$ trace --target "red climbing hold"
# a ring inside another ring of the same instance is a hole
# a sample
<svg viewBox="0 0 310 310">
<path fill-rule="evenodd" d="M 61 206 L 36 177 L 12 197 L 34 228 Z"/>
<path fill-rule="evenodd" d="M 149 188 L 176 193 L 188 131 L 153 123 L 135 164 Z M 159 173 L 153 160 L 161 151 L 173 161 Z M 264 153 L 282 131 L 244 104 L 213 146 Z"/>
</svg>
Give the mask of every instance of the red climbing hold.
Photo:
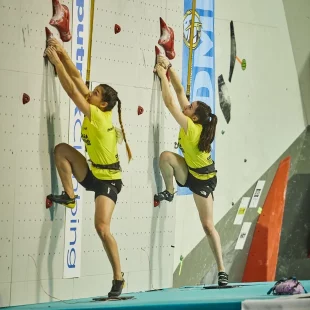
<svg viewBox="0 0 310 310">
<path fill-rule="evenodd" d="M 46 39 L 47 40 L 54 37 L 53 34 L 49 29 L 50 28 L 45 27 Z"/>
<path fill-rule="evenodd" d="M 144 111 L 143 107 L 139 106 L 138 107 L 138 115 L 141 115 Z"/>
<path fill-rule="evenodd" d="M 115 24 L 114 29 L 114 33 L 116 34 L 120 32 L 121 31 L 121 27 L 117 24 Z"/>
<path fill-rule="evenodd" d="M 46 209 L 50 209 L 48 208 L 52 207 L 53 203 L 50 199 L 46 198 Z"/>
<path fill-rule="evenodd" d="M 50 21 L 49 24 L 53 26 L 59 31 L 60 37 L 63 42 L 67 42 L 71 40 L 72 36 L 70 30 L 70 12 L 67 6 L 66 5 L 62 5 L 59 0 L 52 0 L 53 4 L 53 16 Z"/>
<path fill-rule="evenodd" d="M 30 100 L 30 96 L 28 94 L 24 93 L 23 95 L 22 102 L 23 100 L 23 104 L 27 104 Z"/>
<path fill-rule="evenodd" d="M 174 43 L 174 32 L 172 28 L 167 26 L 167 25 L 161 17 L 160 19 L 160 29 L 161 35 L 159 41 L 158 39 L 158 44 L 162 46 L 164 48 L 167 58 L 170 59 L 170 60 L 175 58 Z"/>
<path fill-rule="evenodd" d="M 154 207 L 156 207 L 160 205 L 160 202 L 156 200 L 154 200 Z"/>
</svg>

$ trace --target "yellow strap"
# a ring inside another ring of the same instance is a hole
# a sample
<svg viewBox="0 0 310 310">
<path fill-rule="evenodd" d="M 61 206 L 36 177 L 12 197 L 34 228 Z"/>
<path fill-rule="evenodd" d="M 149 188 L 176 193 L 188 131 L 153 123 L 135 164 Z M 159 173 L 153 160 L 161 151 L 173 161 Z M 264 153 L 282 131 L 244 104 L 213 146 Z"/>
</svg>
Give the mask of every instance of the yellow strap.
<svg viewBox="0 0 310 310">
<path fill-rule="evenodd" d="M 86 85 L 89 89 L 90 79 L 91 59 L 92 45 L 93 28 L 94 14 L 95 0 L 91 0 L 90 15 L 89 35 L 88 52 L 87 62 L 86 81 Z"/>
<path fill-rule="evenodd" d="M 190 94 L 191 83 L 192 73 L 192 64 L 193 46 L 194 28 L 195 18 L 196 4 L 196 0 L 193 0 L 192 3 L 192 17 L 190 31 L 189 53 L 188 64 L 187 86 L 186 93 L 186 95 L 189 100 Z"/>
</svg>

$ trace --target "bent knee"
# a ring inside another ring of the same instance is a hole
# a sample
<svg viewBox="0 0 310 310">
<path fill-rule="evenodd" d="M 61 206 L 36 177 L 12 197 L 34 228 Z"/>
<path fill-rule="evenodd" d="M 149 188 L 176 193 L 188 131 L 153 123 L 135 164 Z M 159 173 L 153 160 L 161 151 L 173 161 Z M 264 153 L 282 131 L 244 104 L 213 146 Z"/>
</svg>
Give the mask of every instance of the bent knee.
<svg viewBox="0 0 310 310">
<path fill-rule="evenodd" d="M 168 151 L 165 151 L 161 153 L 160 156 L 160 161 L 168 161 L 172 159 L 174 155 L 173 153 Z"/>
<path fill-rule="evenodd" d="M 71 146 L 66 143 L 59 143 L 59 144 L 55 146 L 54 151 L 54 155 L 62 155 L 69 149 L 67 148 Z"/>
</svg>

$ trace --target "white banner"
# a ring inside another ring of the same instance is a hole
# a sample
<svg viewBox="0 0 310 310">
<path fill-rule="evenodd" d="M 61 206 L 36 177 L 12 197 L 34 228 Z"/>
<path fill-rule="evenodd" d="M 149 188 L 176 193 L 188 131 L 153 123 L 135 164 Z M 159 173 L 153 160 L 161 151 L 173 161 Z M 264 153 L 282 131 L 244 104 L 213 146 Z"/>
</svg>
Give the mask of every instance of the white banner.
<svg viewBox="0 0 310 310">
<path fill-rule="evenodd" d="M 265 185 L 265 181 L 263 180 L 259 180 L 257 183 L 256 187 L 252 196 L 251 202 L 250 203 L 249 208 L 256 208 L 258 205 L 259 200 L 264 186 Z"/>
<path fill-rule="evenodd" d="M 63 278 L 71 278 L 80 277 L 81 271 L 81 242 L 83 194 L 83 188 L 72 175 L 73 184 L 75 195 L 79 196 L 76 201 L 76 207 L 73 209 L 66 208 L 65 237 L 64 252 L 64 265 Z M 84 82 L 86 79 L 87 62 L 89 31 L 89 18 L 90 8 L 89 1 L 79 0 L 73 0 L 71 15 L 72 21 L 71 32 L 72 30 L 72 45 L 71 58 L 80 72 Z M 72 101 L 70 101 L 69 141 L 69 144 L 85 156 L 85 147 L 81 137 L 81 127 L 83 122 L 84 116 Z"/>
<path fill-rule="evenodd" d="M 241 225 L 243 221 L 243 219 L 245 215 L 246 209 L 248 208 L 250 200 L 250 197 L 243 197 L 241 201 L 238 209 L 237 214 L 235 218 L 234 225 Z"/>
</svg>

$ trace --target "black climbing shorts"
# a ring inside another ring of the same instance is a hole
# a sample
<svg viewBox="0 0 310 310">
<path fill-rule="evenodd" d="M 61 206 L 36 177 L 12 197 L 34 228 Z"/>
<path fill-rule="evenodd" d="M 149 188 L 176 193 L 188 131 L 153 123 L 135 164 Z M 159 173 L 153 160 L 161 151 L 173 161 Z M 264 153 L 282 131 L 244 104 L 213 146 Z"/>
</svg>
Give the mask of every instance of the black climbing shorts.
<svg viewBox="0 0 310 310">
<path fill-rule="evenodd" d="M 186 181 L 184 185 L 181 184 L 177 181 L 178 186 L 182 187 L 186 187 L 188 188 L 194 193 L 200 196 L 207 198 L 211 192 L 211 194 L 213 199 L 214 199 L 213 192 L 215 190 L 217 183 L 217 177 L 215 176 L 207 180 L 202 180 L 195 178 L 192 174 L 188 173 L 188 176 Z"/>
<path fill-rule="evenodd" d="M 115 204 L 117 201 L 117 197 L 120 192 L 122 188 L 123 183 L 120 179 L 116 180 L 101 180 L 96 178 L 93 174 L 89 168 L 87 174 L 85 178 L 80 184 L 88 191 L 94 191 L 95 193 L 95 200 L 98 196 L 102 195 L 108 197 L 114 201 Z"/>
</svg>

